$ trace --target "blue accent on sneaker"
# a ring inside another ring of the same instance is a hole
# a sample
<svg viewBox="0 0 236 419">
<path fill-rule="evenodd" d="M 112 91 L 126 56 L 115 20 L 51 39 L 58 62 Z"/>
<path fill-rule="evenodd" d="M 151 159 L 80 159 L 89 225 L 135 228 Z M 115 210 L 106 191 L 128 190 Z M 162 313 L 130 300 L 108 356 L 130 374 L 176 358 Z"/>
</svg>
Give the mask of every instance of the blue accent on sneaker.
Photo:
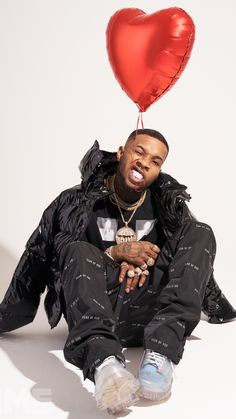
<svg viewBox="0 0 236 419">
<path fill-rule="evenodd" d="M 138 374 L 138 378 L 140 382 L 141 386 L 139 391 L 139 395 L 145 398 L 158 401 L 164 401 L 170 396 L 171 392 L 173 368 L 172 362 L 165 356 L 151 350 L 147 349 L 144 353 L 139 370 Z"/>
</svg>

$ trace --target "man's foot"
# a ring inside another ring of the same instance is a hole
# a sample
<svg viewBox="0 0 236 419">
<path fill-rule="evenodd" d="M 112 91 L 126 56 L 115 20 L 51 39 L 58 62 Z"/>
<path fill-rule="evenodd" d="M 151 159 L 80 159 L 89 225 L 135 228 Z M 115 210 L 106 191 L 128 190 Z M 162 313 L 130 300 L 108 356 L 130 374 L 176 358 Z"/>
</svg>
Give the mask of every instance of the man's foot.
<svg viewBox="0 0 236 419">
<path fill-rule="evenodd" d="M 151 350 L 147 349 L 144 353 L 139 370 L 138 374 L 138 378 L 141 385 L 139 395 L 147 399 L 158 401 L 163 401 L 167 399 L 171 394 L 172 378 L 173 369 L 172 362 L 165 356 Z"/>
<path fill-rule="evenodd" d="M 230 303 L 222 292 L 218 285 L 213 276 L 211 276 L 208 282 L 205 290 L 205 294 L 202 306 L 203 312 L 207 315 L 209 319 L 209 323 L 213 323 L 218 324 L 227 322 L 232 320 L 236 318 L 236 311 Z"/>
<path fill-rule="evenodd" d="M 103 410 L 107 409 L 109 413 L 113 414 L 120 411 L 129 406 L 134 404 L 138 399 L 137 392 L 140 386 L 138 381 L 123 365 L 115 356 L 107 357 L 100 366 L 96 368 L 94 377 L 95 381 L 95 396 L 97 407 Z"/>
</svg>

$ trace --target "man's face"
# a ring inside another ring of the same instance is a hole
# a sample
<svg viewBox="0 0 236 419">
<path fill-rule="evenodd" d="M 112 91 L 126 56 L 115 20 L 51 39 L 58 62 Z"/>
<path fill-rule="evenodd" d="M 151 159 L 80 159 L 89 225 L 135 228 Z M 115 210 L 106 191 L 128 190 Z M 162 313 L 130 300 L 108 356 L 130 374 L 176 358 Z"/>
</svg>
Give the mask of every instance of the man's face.
<svg viewBox="0 0 236 419">
<path fill-rule="evenodd" d="M 148 135 L 140 134 L 133 140 L 129 141 L 125 147 L 119 147 L 117 154 L 117 158 L 119 162 L 117 173 L 124 187 L 137 191 L 141 191 L 149 187 L 153 181 L 157 178 L 159 174 L 168 152 L 166 146 L 159 140 Z"/>
</svg>

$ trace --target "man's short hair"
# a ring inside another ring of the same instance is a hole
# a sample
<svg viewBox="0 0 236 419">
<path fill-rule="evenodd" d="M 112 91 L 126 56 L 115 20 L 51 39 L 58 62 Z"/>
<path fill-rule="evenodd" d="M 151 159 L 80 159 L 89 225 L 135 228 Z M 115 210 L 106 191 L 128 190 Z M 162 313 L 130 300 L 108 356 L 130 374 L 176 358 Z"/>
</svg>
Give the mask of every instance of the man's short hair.
<svg viewBox="0 0 236 419">
<path fill-rule="evenodd" d="M 126 144 L 132 140 L 134 140 L 135 139 L 137 135 L 147 135 L 151 137 L 155 138 L 162 142 L 166 146 L 168 153 L 169 151 L 169 146 L 166 139 L 165 138 L 161 133 L 153 129 L 145 128 L 146 129 L 141 129 L 135 130 L 130 134 L 126 142 Z"/>
</svg>

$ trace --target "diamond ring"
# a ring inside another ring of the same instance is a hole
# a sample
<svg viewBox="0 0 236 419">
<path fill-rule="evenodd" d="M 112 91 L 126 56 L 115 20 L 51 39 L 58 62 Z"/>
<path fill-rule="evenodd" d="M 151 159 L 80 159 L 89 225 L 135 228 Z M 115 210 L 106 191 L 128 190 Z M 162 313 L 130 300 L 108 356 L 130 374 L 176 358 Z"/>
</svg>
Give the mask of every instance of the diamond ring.
<svg viewBox="0 0 236 419">
<path fill-rule="evenodd" d="M 135 273 L 139 276 L 143 273 L 142 269 L 138 267 L 135 268 Z"/>
<path fill-rule="evenodd" d="M 147 270 L 145 270 L 141 273 L 144 274 L 146 276 L 150 275 L 149 274 L 149 271 Z"/>
<path fill-rule="evenodd" d="M 154 265 L 155 264 L 155 260 L 153 258 L 149 258 L 147 261 L 147 265 L 150 267 Z"/>
<path fill-rule="evenodd" d="M 130 269 L 129 271 L 128 269 L 127 275 L 129 278 L 133 278 L 135 276 L 135 272 L 134 271 Z"/>
</svg>

